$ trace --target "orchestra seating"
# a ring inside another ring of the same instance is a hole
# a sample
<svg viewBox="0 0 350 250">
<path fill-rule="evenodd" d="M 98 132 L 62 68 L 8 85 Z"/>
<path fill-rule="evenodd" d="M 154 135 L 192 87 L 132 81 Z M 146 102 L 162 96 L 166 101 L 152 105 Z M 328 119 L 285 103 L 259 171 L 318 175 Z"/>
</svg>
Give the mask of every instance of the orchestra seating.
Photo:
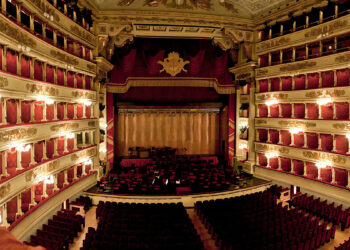
<svg viewBox="0 0 350 250">
<path fill-rule="evenodd" d="M 276 249 L 307 250 L 317 248 L 334 238 L 336 228 L 335 224 L 327 230 L 328 221 L 321 223 L 319 217 L 313 218 L 312 214 L 306 214 L 305 210 L 300 210 L 296 208 L 288 210 L 288 206 L 282 207 L 282 203 L 277 204 L 277 197 L 267 189 L 266 191 L 233 198 L 199 202 L 195 203 L 195 209 L 197 214 L 208 229 L 209 232 L 215 240 L 217 245 L 224 249 Z"/>
<path fill-rule="evenodd" d="M 89 210 L 92 206 L 92 199 L 90 197 L 86 196 L 82 196 L 78 197 L 74 202 L 73 200 L 73 203 L 78 204 L 82 204 L 84 208 L 84 210 L 85 212 Z"/>
<path fill-rule="evenodd" d="M 336 250 L 350 250 L 350 238 L 344 242 L 337 247 L 333 248 Z"/>
<path fill-rule="evenodd" d="M 180 204 L 137 204 L 133 203 L 99 202 L 96 214 L 99 219 L 98 229 L 89 228 L 81 250 L 108 249 L 151 249 L 158 250 L 199 249 L 203 249 L 203 245 L 184 207 Z"/>
<path fill-rule="evenodd" d="M 333 224 L 337 225 L 341 222 L 341 230 L 343 231 L 350 226 L 350 207 L 342 211 L 342 205 L 335 207 L 334 203 L 328 204 L 327 200 L 323 201 L 320 201 L 320 198 L 315 198 L 306 194 L 301 195 L 297 196 L 290 202 L 290 206 L 293 206 L 302 209 L 306 210 L 306 211 L 322 218 L 333 223 Z"/>
<path fill-rule="evenodd" d="M 51 249 L 55 250 L 68 249 L 69 243 L 72 243 L 74 238 L 78 235 L 78 232 L 81 232 L 82 228 L 85 224 L 85 218 L 80 215 L 76 215 L 76 211 L 70 210 L 62 210 L 57 213 L 57 215 L 54 215 L 52 219 L 49 219 L 48 224 L 44 224 L 42 230 L 38 229 L 36 235 L 31 235 L 30 239 L 30 243 L 24 242 L 29 245 L 35 246 L 39 245 L 44 247 L 49 250 Z"/>
<path fill-rule="evenodd" d="M 236 174 L 231 167 L 220 163 L 216 164 L 211 160 L 204 160 L 196 157 L 192 158 L 180 156 L 173 157 L 168 155 L 168 157 L 154 158 L 152 162 L 148 163 L 144 166 L 118 167 L 112 169 L 108 176 L 101 180 L 98 191 L 114 193 L 135 194 L 176 194 L 179 188 L 187 188 L 188 193 L 206 192 L 227 190 L 229 186 L 241 181 L 241 177 Z"/>
</svg>

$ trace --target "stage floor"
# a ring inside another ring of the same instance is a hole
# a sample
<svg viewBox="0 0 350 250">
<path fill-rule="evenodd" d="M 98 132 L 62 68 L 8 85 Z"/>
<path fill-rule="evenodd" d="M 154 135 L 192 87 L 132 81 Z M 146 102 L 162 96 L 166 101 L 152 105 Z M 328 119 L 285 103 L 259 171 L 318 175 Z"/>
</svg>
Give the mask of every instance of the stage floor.
<svg viewBox="0 0 350 250">
<path fill-rule="evenodd" d="M 179 193 L 159 193 L 153 194 L 141 193 L 139 194 L 135 193 L 131 193 L 113 192 L 113 188 L 104 188 L 104 190 L 103 190 L 98 186 L 100 185 L 96 185 L 88 190 L 85 191 L 88 193 L 100 194 L 119 195 L 126 195 L 139 196 L 137 195 L 144 196 L 163 196 L 161 195 L 168 196 L 173 196 L 192 195 L 201 194 L 214 193 L 218 193 L 222 192 L 239 190 L 240 189 L 252 187 L 261 185 L 262 184 L 269 183 L 270 181 L 265 180 L 254 177 L 244 177 L 242 181 L 237 181 L 237 184 L 230 184 L 226 189 L 222 190 L 206 192 L 190 192 L 178 194 Z"/>
</svg>

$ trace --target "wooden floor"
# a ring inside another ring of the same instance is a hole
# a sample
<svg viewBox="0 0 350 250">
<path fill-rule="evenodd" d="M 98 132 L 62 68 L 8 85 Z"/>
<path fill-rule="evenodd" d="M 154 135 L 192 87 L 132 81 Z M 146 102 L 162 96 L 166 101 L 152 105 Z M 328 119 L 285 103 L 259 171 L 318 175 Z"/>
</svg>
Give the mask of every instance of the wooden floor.
<svg viewBox="0 0 350 250">
<path fill-rule="evenodd" d="M 218 250 L 219 248 L 215 246 L 215 242 L 210 235 L 204 225 L 203 225 L 193 209 L 186 209 L 201 239 L 206 250 Z M 74 243 L 70 244 L 69 249 L 72 250 L 78 250 L 82 247 L 85 237 L 86 232 L 87 234 L 88 227 L 92 227 L 97 228 L 98 221 L 96 219 L 96 206 L 94 206 L 85 214 L 85 227 L 82 232 L 77 235 L 79 236 L 75 238 Z M 336 238 L 318 249 L 323 250 L 329 250 L 334 249 L 335 246 L 338 246 L 350 237 L 350 228 L 346 229 L 345 231 L 341 231 L 338 225 L 335 236 Z"/>
</svg>

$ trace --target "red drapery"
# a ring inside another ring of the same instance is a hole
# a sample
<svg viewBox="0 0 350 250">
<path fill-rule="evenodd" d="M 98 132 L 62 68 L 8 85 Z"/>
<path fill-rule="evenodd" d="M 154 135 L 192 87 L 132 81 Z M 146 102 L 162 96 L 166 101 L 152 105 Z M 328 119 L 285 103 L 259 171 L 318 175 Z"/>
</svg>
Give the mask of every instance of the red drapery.
<svg viewBox="0 0 350 250">
<path fill-rule="evenodd" d="M 91 89 L 91 77 L 90 76 L 86 76 L 85 79 L 85 89 Z"/>
<path fill-rule="evenodd" d="M 337 79 L 337 86 L 347 86 L 349 85 L 350 71 L 349 69 L 341 69 L 336 71 Z"/>
<path fill-rule="evenodd" d="M 306 79 L 305 75 L 298 75 L 294 77 L 295 85 L 295 90 L 300 90 L 305 89 L 305 79 Z"/>
<path fill-rule="evenodd" d="M 30 117 L 31 111 L 30 113 L 31 107 L 31 105 L 32 101 L 22 101 L 21 110 L 21 118 L 23 123 L 29 123 L 30 121 Z"/>
<path fill-rule="evenodd" d="M 64 112 L 65 106 L 64 108 L 64 103 L 58 103 L 57 108 L 57 116 L 59 120 L 63 120 L 64 118 Z"/>
<path fill-rule="evenodd" d="M 335 182 L 338 184 L 336 185 L 345 186 L 347 185 L 349 180 L 348 179 L 348 175 L 347 170 L 343 169 L 335 168 L 334 166 L 335 174 Z"/>
<path fill-rule="evenodd" d="M 76 77 L 77 84 L 77 88 L 83 88 L 83 79 L 81 74 L 77 74 Z"/>
<path fill-rule="evenodd" d="M 8 174 L 13 175 L 17 174 L 16 173 L 17 161 L 17 153 L 18 152 L 10 150 L 12 151 L 7 151 L 7 169 Z"/>
<path fill-rule="evenodd" d="M 281 168 L 283 171 L 290 172 L 291 170 L 291 159 L 287 158 L 281 157 Z"/>
<path fill-rule="evenodd" d="M 259 92 L 267 92 L 268 90 L 268 80 L 266 79 L 262 80 L 259 80 Z"/>
<path fill-rule="evenodd" d="M 295 103 L 294 106 L 294 114 L 295 118 L 300 119 L 306 118 L 305 117 L 305 104 L 303 103 Z"/>
<path fill-rule="evenodd" d="M 43 105 L 44 105 L 46 104 L 42 101 L 36 101 L 34 105 L 35 109 L 34 107 L 34 117 L 35 121 L 42 121 L 43 117 Z"/>
<path fill-rule="evenodd" d="M 318 175 L 318 171 L 316 165 L 315 167 L 315 163 L 307 162 L 306 163 L 306 174 L 308 178 L 311 178 L 316 179 Z"/>
<path fill-rule="evenodd" d="M 40 163 L 43 157 L 43 142 L 37 142 L 39 143 L 35 143 L 34 148 L 34 158 L 37 163 Z"/>
<path fill-rule="evenodd" d="M 67 107 L 67 115 L 68 119 L 73 119 L 74 117 L 74 104 L 68 104 Z"/>
</svg>

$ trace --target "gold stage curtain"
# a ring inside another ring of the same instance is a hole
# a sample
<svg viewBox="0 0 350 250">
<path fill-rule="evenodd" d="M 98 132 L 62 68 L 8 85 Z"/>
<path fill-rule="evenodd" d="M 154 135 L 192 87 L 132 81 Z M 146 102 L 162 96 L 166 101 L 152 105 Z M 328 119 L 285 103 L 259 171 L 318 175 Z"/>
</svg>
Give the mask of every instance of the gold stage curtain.
<svg viewBox="0 0 350 250">
<path fill-rule="evenodd" d="M 215 112 L 159 112 L 155 113 L 145 112 L 136 112 L 132 113 L 120 112 L 117 118 L 117 156 L 128 156 L 128 147 L 143 147 L 147 148 L 154 147 L 168 147 L 177 148 L 177 154 L 209 154 L 211 155 L 218 154 L 219 144 L 219 114 Z"/>
</svg>

